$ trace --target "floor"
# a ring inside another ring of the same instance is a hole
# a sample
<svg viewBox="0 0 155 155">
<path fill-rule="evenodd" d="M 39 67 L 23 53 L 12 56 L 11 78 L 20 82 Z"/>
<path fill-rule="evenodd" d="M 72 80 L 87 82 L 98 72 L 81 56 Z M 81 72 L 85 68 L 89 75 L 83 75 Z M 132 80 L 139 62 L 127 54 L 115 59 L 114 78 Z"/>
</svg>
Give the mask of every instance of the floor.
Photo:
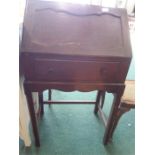
<svg viewBox="0 0 155 155">
<path fill-rule="evenodd" d="M 120 121 L 118 126 L 115 131 L 112 143 L 106 146 L 102 145 L 102 140 L 105 129 L 100 118 L 93 113 L 94 105 L 50 105 L 52 106 L 45 105 L 45 113 L 43 117 L 39 122 L 39 128 L 41 143 L 41 147 L 37 149 L 34 145 L 34 139 L 32 142 L 32 146 L 28 148 L 25 148 L 22 141 L 20 141 L 19 149 L 20 155 L 103 155 L 101 154 L 108 155 L 134 155 L 135 145 L 135 134 L 134 136 L 135 131 L 134 110 L 132 110 L 122 117 Z M 53 91 L 54 99 L 79 99 L 83 100 L 87 98 L 88 99 L 93 100 L 95 99 L 96 91 L 91 92 L 87 93 L 74 92 L 69 94 L 58 91 Z M 107 115 L 109 114 L 110 107 L 112 99 L 112 95 L 107 93 L 106 99 L 106 103 L 104 107 L 104 110 Z M 47 98 L 47 91 L 44 92 L 44 97 Z"/>
</svg>

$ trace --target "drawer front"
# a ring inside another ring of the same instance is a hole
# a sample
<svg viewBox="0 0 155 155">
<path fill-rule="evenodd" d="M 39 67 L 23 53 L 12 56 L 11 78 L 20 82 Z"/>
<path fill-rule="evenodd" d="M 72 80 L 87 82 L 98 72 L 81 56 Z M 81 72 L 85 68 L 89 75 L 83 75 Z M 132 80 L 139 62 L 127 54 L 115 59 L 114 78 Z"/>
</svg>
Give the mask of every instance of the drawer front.
<svg viewBox="0 0 155 155">
<path fill-rule="evenodd" d="M 34 64 L 34 73 L 33 78 L 34 76 L 36 80 L 56 81 L 60 81 L 79 82 L 117 82 L 117 75 L 119 71 L 119 63 L 117 62 L 104 62 L 84 61 L 79 61 L 63 60 L 43 59 L 37 58 L 39 59 L 35 59 Z"/>
</svg>

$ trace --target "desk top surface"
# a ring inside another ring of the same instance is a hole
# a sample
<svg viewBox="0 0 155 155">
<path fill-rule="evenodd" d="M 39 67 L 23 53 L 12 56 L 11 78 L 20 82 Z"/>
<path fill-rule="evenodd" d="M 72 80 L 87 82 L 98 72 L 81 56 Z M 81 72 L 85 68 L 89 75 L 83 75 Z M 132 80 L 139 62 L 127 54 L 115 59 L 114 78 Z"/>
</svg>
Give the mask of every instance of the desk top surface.
<svg viewBox="0 0 155 155">
<path fill-rule="evenodd" d="M 66 55 L 94 56 L 107 57 L 111 56 L 116 57 L 131 57 L 131 49 L 129 33 L 128 26 L 128 22 L 126 10 L 123 9 L 105 8 L 97 6 L 87 5 L 82 5 L 56 2 L 40 1 L 35 2 L 29 2 L 26 8 L 23 27 L 23 32 L 21 48 L 21 52 L 44 53 L 48 53 Z"/>
</svg>

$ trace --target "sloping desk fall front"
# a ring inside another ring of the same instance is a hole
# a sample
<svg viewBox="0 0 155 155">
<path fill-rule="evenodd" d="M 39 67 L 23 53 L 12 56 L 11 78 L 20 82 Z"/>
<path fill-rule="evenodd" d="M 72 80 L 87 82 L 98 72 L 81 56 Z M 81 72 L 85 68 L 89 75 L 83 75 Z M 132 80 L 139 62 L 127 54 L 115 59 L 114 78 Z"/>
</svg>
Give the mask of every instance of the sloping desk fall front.
<svg viewBox="0 0 155 155">
<path fill-rule="evenodd" d="M 102 92 L 106 91 L 114 94 L 114 100 L 109 119 L 108 120 L 104 138 L 104 145 L 109 141 L 110 129 L 113 123 L 113 114 L 117 108 L 124 90 L 125 85 L 124 84 L 132 56 L 128 28 L 128 23 L 126 10 L 122 9 L 103 8 L 96 6 L 50 2 L 44 1 L 39 1 L 37 2 L 29 2 L 26 8 L 23 26 L 23 33 L 20 51 L 20 65 L 25 78 L 24 86 L 28 102 L 29 109 L 36 146 L 40 146 L 39 135 L 37 125 L 32 98 L 32 92 L 42 92 L 46 89 L 57 89 L 65 91 L 72 91 L 76 90 L 83 91 L 99 90 L 97 101 L 95 104 L 95 114 L 98 110 L 98 105 Z"/>
</svg>

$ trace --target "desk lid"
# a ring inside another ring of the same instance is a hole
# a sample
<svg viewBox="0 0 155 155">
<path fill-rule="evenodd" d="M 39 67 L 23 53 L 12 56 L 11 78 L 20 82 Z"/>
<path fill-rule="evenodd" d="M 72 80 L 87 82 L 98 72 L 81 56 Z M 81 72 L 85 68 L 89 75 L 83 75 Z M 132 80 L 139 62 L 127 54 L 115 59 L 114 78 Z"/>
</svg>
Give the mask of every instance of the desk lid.
<svg viewBox="0 0 155 155">
<path fill-rule="evenodd" d="M 125 9 L 103 8 L 103 7 L 88 5 L 84 5 L 55 2 L 41 1 L 35 2 L 29 2 L 26 9 L 25 14 L 23 28 L 23 33 L 21 49 L 22 52 L 43 53 L 47 53 L 67 55 L 101 56 L 127 57 L 131 57 L 131 50 L 129 34 L 127 14 Z"/>
</svg>

